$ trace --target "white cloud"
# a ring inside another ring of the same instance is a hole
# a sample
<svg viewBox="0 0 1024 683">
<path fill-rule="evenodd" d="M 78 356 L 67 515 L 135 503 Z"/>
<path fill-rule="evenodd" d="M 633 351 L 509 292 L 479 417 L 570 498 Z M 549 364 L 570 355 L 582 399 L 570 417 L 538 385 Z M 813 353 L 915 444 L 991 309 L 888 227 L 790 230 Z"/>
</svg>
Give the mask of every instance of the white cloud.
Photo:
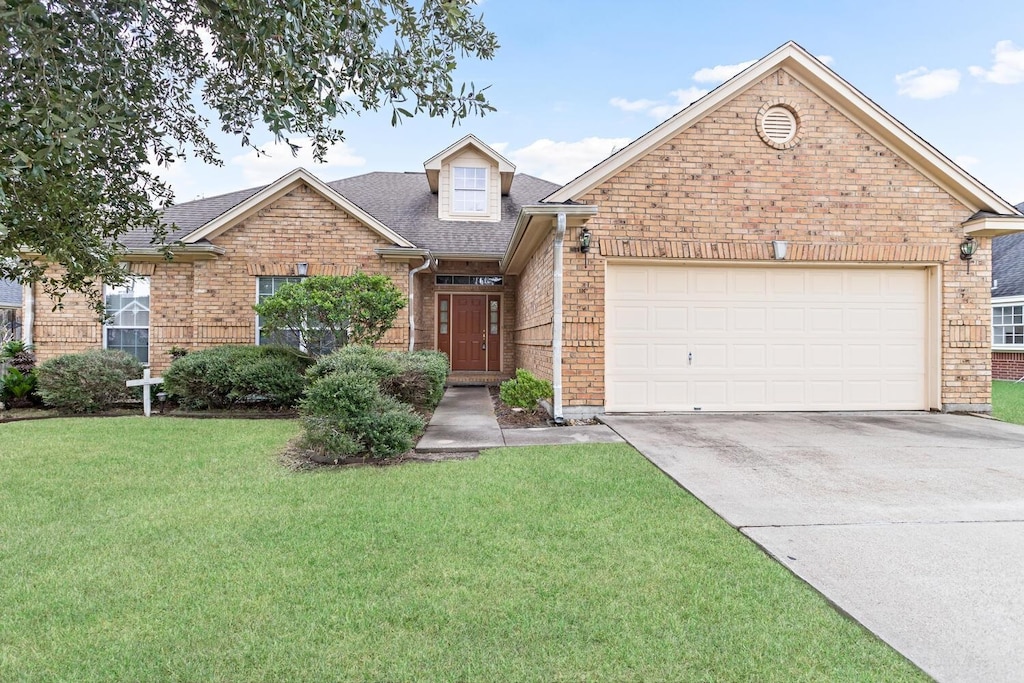
<svg viewBox="0 0 1024 683">
<path fill-rule="evenodd" d="M 978 158 L 968 155 L 959 155 L 954 157 L 954 161 L 960 166 L 964 168 L 969 168 L 977 165 L 981 162 Z"/>
<path fill-rule="evenodd" d="M 630 138 L 610 138 L 591 137 L 573 142 L 560 142 L 547 139 L 537 140 L 524 147 L 509 152 L 508 156 L 516 165 L 518 171 L 537 176 L 553 182 L 566 183 L 584 172 L 630 142 Z"/>
<path fill-rule="evenodd" d="M 622 98 L 614 97 L 608 103 L 617 108 L 627 112 L 637 112 L 646 111 L 659 104 L 657 101 L 645 99 L 635 100 L 629 100 Z"/>
<path fill-rule="evenodd" d="M 629 113 L 643 112 L 659 120 L 667 119 L 693 102 L 707 94 L 707 90 L 692 86 L 687 88 L 672 91 L 670 94 L 673 99 L 671 101 L 642 99 L 638 100 L 627 100 L 623 98 L 613 98 L 608 102 L 613 106 Z"/>
<path fill-rule="evenodd" d="M 262 145 L 261 149 L 268 154 L 258 156 L 256 150 L 250 150 L 243 154 L 234 157 L 226 164 L 228 173 L 233 169 L 239 170 L 246 183 L 252 185 L 267 184 L 279 178 L 297 167 L 304 167 L 326 181 L 335 180 L 334 174 L 340 174 L 355 167 L 363 166 L 366 162 L 364 158 L 357 155 L 344 143 L 337 143 L 329 149 L 323 163 L 318 162 L 313 158 L 311 141 L 307 138 L 292 139 L 293 144 L 299 145 L 300 149 L 295 157 L 285 143 Z"/>
<path fill-rule="evenodd" d="M 996 43 L 992 53 L 994 57 L 992 68 L 988 69 L 976 66 L 969 67 L 969 72 L 974 76 L 988 82 L 1006 85 L 1024 82 L 1024 48 L 1017 48 L 1011 40 L 1004 40 Z"/>
<path fill-rule="evenodd" d="M 959 71 L 955 69 L 938 69 L 930 70 L 925 67 L 921 67 L 898 75 L 894 79 L 899 88 L 898 93 L 916 99 L 936 99 L 954 93 L 958 90 L 961 76 Z"/>
<path fill-rule="evenodd" d="M 817 59 L 827 66 L 831 67 L 834 62 L 834 58 L 829 55 L 816 55 Z"/>
<path fill-rule="evenodd" d="M 725 81 L 739 73 L 748 67 L 754 64 L 756 60 L 753 60 L 730 65 L 717 65 L 712 67 L 703 68 L 694 73 L 692 77 L 695 82 L 702 83 L 717 84 Z"/>
</svg>

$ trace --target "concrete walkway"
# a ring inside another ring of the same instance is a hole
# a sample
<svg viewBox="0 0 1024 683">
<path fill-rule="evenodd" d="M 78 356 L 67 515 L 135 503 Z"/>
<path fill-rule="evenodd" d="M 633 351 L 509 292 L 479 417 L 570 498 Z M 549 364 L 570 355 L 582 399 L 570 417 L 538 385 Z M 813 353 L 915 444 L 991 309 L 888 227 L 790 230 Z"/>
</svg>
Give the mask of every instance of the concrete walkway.
<svg viewBox="0 0 1024 683">
<path fill-rule="evenodd" d="M 415 451 L 422 453 L 451 452 L 466 452 L 506 446 L 557 445 L 583 443 L 611 443 L 622 442 L 622 438 L 606 425 L 600 424 L 582 426 L 502 429 L 498 425 L 489 391 L 486 387 L 449 387 L 433 415 Z"/>
</svg>

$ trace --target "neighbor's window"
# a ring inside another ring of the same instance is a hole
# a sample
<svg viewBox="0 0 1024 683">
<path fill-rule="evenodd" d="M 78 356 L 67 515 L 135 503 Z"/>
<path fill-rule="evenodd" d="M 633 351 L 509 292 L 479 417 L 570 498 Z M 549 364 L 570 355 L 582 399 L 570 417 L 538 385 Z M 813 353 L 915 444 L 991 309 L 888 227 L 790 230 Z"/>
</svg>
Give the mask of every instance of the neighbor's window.
<svg viewBox="0 0 1024 683">
<path fill-rule="evenodd" d="M 122 350 L 132 355 L 145 365 L 149 363 L 150 288 L 149 277 L 135 277 L 124 285 L 115 287 L 104 286 L 106 317 L 104 327 L 104 348 L 112 350 Z"/>
<path fill-rule="evenodd" d="M 453 171 L 453 187 L 452 210 L 456 213 L 483 213 L 487 211 L 487 168 L 455 167 Z"/>
<path fill-rule="evenodd" d="M 993 307 L 993 345 L 1019 345 L 1024 346 L 1024 304 L 1019 305 L 997 306 Z"/>
<path fill-rule="evenodd" d="M 281 344 L 297 348 L 301 347 L 299 330 L 279 330 L 273 333 L 265 333 L 262 324 L 257 314 L 257 345 Z M 261 303 L 266 299 L 274 295 L 283 284 L 300 282 L 303 278 L 297 277 L 258 277 L 258 291 L 257 304 Z"/>
</svg>

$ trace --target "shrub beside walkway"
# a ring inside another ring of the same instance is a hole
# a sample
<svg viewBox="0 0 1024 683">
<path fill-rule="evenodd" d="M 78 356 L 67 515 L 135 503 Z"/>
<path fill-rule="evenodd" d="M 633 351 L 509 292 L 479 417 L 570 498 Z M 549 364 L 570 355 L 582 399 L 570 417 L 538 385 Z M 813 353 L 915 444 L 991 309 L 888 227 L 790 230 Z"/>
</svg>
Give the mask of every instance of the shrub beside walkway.
<svg viewBox="0 0 1024 683">
<path fill-rule="evenodd" d="M 478 451 L 484 449 L 505 446 L 554 445 L 585 443 L 617 443 L 623 440 L 609 428 L 602 424 L 580 426 L 508 429 L 501 429 L 494 414 L 489 391 L 486 387 L 449 387 L 433 415 L 415 450 L 422 453 Z"/>
</svg>

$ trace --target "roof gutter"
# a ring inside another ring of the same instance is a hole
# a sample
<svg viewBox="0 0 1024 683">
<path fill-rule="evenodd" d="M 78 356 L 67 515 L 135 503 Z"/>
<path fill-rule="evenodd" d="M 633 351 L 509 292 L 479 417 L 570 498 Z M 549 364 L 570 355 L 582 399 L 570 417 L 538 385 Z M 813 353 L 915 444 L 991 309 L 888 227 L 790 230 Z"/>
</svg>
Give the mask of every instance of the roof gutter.
<svg viewBox="0 0 1024 683">
<path fill-rule="evenodd" d="M 522 206 L 507 248 L 500 261 L 500 270 L 504 272 L 520 244 L 532 218 L 546 216 L 554 218 L 560 216 L 565 219 L 570 216 L 578 216 L 588 218 L 598 213 L 598 207 L 594 205 L 576 204 L 538 204 Z"/>
<path fill-rule="evenodd" d="M 226 253 L 226 248 L 207 243 L 209 244 L 172 245 L 168 248 L 154 247 L 131 248 L 125 250 L 122 260 L 137 261 L 159 261 L 166 260 L 168 252 L 172 257 L 192 257 L 196 259 L 211 259 L 219 257 Z"/>
</svg>

